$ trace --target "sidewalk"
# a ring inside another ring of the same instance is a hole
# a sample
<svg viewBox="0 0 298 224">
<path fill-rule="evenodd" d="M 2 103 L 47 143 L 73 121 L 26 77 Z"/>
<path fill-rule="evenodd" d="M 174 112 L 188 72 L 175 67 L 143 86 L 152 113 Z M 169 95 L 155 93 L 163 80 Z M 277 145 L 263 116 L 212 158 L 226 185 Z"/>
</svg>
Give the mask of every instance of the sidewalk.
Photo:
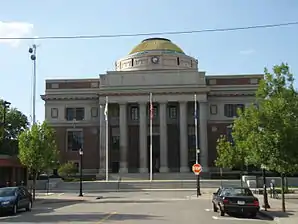
<svg viewBox="0 0 298 224">
<path fill-rule="evenodd" d="M 276 223 L 285 224 L 297 224 L 298 222 L 298 203 L 293 203 L 289 201 L 291 200 L 286 199 L 286 213 L 282 212 L 282 202 L 280 199 L 276 199 L 268 198 L 270 207 L 272 207 L 266 211 L 262 210 L 259 212 L 263 215 L 273 219 Z M 260 203 L 260 205 L 263 205 L 263 196 L 258 196 Z"/>
</svg>

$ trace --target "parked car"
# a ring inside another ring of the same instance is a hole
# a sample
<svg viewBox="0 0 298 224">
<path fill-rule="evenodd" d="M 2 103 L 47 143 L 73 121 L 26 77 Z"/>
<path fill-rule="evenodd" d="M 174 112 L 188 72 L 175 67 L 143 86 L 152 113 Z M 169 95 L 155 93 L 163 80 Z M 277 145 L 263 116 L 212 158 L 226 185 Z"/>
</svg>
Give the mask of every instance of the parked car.
<svg viewBox="0 0 298 224">
<path fill-rule="evenodd" d="M 32 196 L 25 187 L 10 187 L 0 188 L 0 211 L 12 212 L 10 213 L 15 214 L 17 213 L 19 209 L 25 209 L 26 211 L 30 211 L 32 207 Z"/>
<path fill-rule="evenodd" d="M 220 187 L 213 195 L 212 201 L 213 207 L 213 211 L 215 212 L 219 212 L 222 217 L 226 214 L 231 215 L 235 214 L 239 215 L 239 214 L 255 218 L 260 208 L 258 199 L 254 196 L 250 189 L 245 187 L 235 187 L 237 188 L 229 187 Z"/>
</svg>

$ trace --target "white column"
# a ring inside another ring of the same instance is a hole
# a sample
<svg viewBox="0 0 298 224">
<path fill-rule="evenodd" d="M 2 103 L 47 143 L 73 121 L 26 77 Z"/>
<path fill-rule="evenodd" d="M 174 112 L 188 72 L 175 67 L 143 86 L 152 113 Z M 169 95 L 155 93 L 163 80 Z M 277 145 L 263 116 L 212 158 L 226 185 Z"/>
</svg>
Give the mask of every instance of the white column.
<svg viewBox="0 0 298 224">
<path fill-rule="evenodd" d="M 187 102 L 179 102 L 180 110 L 179 109 L 180 128 L 180 172 L 189 172 L 188 161 L 188 136 L 187 125 Z"/>
<path fill-rule="evenodd" d="M 162 102 L 160 103 L 159 104 L 160 125 L 160 172 L 168 172 L 168 147 L 167 128 L 167 103 L 165 102 Z"/>
<path fill-rule="evenodd" d="M 104 104 L 100 104 L 99 111 L 100 119 L 100 123 L 99 140 L 99 173 L 104 173 L 105 171 L 105 138 L 106 130 L 105 132 L 106 127 L 105 126 L 104 109 L 105 105 Z"/>
<path fill-rule="evenodd" d="M 143 102 L 139 104 L 139 115 L 140 119 L 139 126 L 139 139 L 140 161 L 140 165 L 139 172 L 144 173 L 148 172 L 148 159 L 147 152 L 148 154 L 147 141 L 147 136 L 148 138 L 147 131 L 148 127 L 147 120 L 147 109 L 147 103 L 143 103 Z"/>
<path fill-rule="evenodd" d="M 207 129 L 208 111 L 208 104 L 205 102 L 200 102 L 200 108 L 199 106 L 200 112 L 199 118 L 200 120 L 200 161 L 201 166 L 202 164 L 203 172 L 208 172 L 208 142 Z"/>
<path fill-rule="evenodd" d="M 127 105 L 124 103 L 121 104 L 119 104 L 120 114 L 119 118 L 120 117 L 119 121 L 120 125 L 120 168 L 119 172 L 122 173 L 127 173 L 128 171 L 127 155 L 128 147 L 128 143 L 127 139 L 128 135 L 127 116 Z"/>
</svg>

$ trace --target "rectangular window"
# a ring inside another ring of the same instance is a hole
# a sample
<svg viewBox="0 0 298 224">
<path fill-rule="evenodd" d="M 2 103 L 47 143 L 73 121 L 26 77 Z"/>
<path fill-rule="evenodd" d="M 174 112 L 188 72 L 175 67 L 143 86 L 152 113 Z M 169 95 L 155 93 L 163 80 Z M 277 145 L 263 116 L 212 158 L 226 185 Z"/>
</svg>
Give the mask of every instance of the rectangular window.
<svg viewBox="0 0 298 224">
<path fill-rule="evenodd" d="M 153 106 L 153 118 L 157 118 L 158 116 L 158 107 L 157 106 Z"/>
<path fill-rule="evenodd" d="M 132 106 L 130 109 L 130 114 L 131 120 L 135 121 L 139 120 L 139 108 L 136 106 Z"/>
<path fill-rule="evenodd" d="M 153 105 L 153 119 L 156 119 L 158 116 L 158 106 L 157 105 Z M 148 104 L 147 116 L 150 120 L 150 104 Z"/>
<path fill-rule="evenodd" d="M 212 115 L 216 115 L 217 113 L 217 105 L 210 105 L 210 112 Z"/>
<path fill-rule="evenodd" d="M 51 118 L 58 118 L 58 108 L 51 108 Z"/>
<path fill-rule="evenodd" d="M 98 108 L 96 107 L 92 107 L 91 110 L 91 116 L 94 117 L 98 117 Z"/>
<path fill-rule="evenodd" d="M 236 117 L 238 116 L 237 112 L 239 108 L 240 109 L 243 111 L 245 107 L 244 104 L 225 104 L 224 107 L 224 115 L 227 117 L 231 117 L 229 118 Z"/>
<path fill-rule="evenodd" d="M 234 145 L 234 142 L 232 134 L 232 130 L 233 130 L 231 126 L 228 126 L 227 129 L 227 138 L 229 142 L 233 145 Z"/>
<path fill-rule="evenodd" d="M 82 109 L 81 107 L 79 108 L 66 108 L 65 119 L 69 121 L 75 120 L 74 119 L 79 121 L 84 120 L 84 115 L 85 111 L 83 107 Z"/>
<path fill-rule="evenodd" d="M 68 131 L 67 134 L 67 141 L 68 147 L 67 145 L 68 151 L 80 151 L 78 150 L 83 149 L 83 132 L 81 131 Z"/>
<path fill-rule="evenodd" d="M 112 150 L 119 151 L 120 147 L 120 136 L 112 136 Z"/>
<path fill-rule="evenodd" d="M 169 118 L 172 119 L 177 119 L 177 107 L 175 106 L 170 106 L 169 109 Z"/>
</svg>

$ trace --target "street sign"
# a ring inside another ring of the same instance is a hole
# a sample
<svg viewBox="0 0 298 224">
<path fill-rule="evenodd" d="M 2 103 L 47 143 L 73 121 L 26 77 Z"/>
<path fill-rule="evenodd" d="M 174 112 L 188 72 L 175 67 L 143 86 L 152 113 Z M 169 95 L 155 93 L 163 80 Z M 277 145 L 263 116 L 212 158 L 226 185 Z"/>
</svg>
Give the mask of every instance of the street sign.
<svg viewBox="0 0 298 224">
<path fill-rule="evenodd" d="M 202 171 L 202 166 L 199 164 L 194 164 L 192 167 L 192 172 L 193 170 L 194 174 L 199 175 Z"/>
</svg>

